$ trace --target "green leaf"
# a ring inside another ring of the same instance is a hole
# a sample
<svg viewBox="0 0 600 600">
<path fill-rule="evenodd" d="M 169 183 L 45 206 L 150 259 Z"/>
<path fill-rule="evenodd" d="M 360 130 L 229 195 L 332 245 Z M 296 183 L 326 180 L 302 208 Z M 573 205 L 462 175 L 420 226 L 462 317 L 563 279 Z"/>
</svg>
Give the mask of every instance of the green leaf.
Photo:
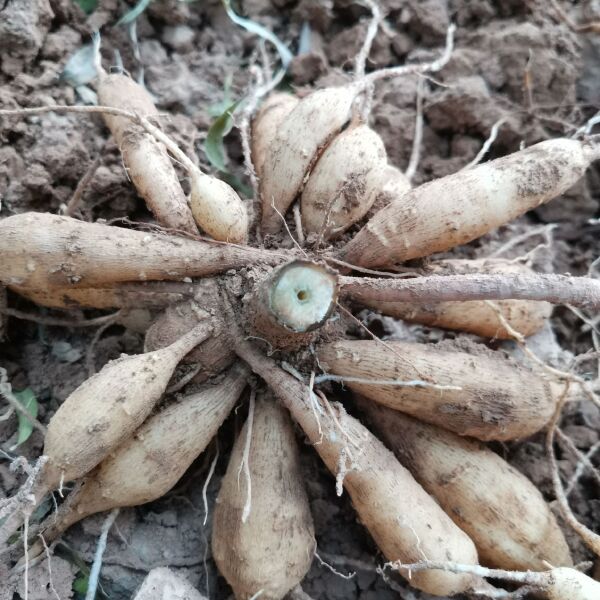
<svg viewBox="0 0 600 600">
<path fill-rule="evenodd" d="M 283 67 L 287 68 L 293 57 L 293 55 L 287 47 L 273 32 L 261 25 L 249 19 L 241 17 L 235 13 L 231 7 L 231 0 L 222 0 L 223 5 L 230 19 L 235 23 L 248 31 L 257 35 L 273 44 L 279 53 Z"/>
<path fill-rule="evenodd" d="M 225 76 L 223 95 L 223 99 L 213 104 L 209 105 L 207 111 L 209 115 L 214 118 L 218 117 L 228 110 L 230 106 L 234 101 L 231 92 L 233 76 L 230 73 Z"/>
<path fill-rule="evenodd" d="M 38 411 L 38 404 L 34 394 L 30 388 L 25 388 L 27 389 L 18 392 L 14 392 L 14 396 L 19 402 L 33 417 L 37 417 Z M 18 412 L 18 438 L 16 446 L 17 446 L 25 442 L 30 436 L 33 430 L 33 423 L 24 413 Z"/>
<path fill-rule="evenodd" d="M 227 160 L 227 156 L 223 142 L 224 137 L 230 132 L 233 126 L 233 120 L 232 116 L 233 112 L 240 102 L 236 101 L 227 108 L 220 116 L 215 119 L 208 132 L 204 144 L 204 149 L 207 157 L 211 164 L 220 171 L 226 173 L 228 172 L 226 165 Z"/>
<path fill-rule="evenodd" d="M 129 11 L 118 20 L 117 25 L 129 24 L 136 20 L 146 9 L 148 7 L 152 0 L 138 0 L 137 4 Z"/>
<path fill-rule="evenodd" d="M 75 592 L 84 596 L 86 595 L 89 583 L 89 577 L 80 572 L 76 579 L 73 581 L 72 588 Z"/>
<path fill-rule="evenodd" d="M 86 14 L 90 14 L 97 8 L 98 0 L 73 0 Z"/>
<path fill-rule="evenodd" d="M 251 198 L 253 194 L 252 188 L 246 184 L 233 174 L 229 173 L 221 173 L 221 178 L 233 188 L 247 198 Z"/>
</svg>

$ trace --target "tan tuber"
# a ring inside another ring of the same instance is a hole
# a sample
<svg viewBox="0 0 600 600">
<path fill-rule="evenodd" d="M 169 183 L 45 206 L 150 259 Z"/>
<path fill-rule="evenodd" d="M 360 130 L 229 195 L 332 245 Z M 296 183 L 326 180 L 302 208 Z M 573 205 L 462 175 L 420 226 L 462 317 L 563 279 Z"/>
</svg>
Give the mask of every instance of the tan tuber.
<svg viewBox="0 0 600 600">
<path fill-rule="evenodd" d="M 507 156 L 447 176 L 422 185 L 402 195 L 374 216 L 347 245 L 339 251 L 337 257 L 347 262 L 364 267 L 383 267 L 418 257 L 427 256 L 473 240 L 519 216 L 529 210 L 560 195 L 580 179 L 588 167 L 600 155 L 597 144 L 569 139 L 555 139 L 542 142 Z"/>
<path fill-rule="evenodd" d="M 285 260 L 282 254 L 253 248 L 221 244 L 131 230 L 119 227 L 82 222 L 72 218 L 56 216 L 46 213 L 24 213 L 0 220 L 0 254 L 4 258 L 0 264 L 0 281 L 6 284 L 35 289 L 77 287 L 97 287 L 125 281 L 178 280 L 189 277 L 210 275 L 257 262 L 276 264 Z"/>
<path fill-rule="evenodd" d="M 104 119 L 111 131 L 121 151 L 128 176 L 155 216 L 159 223 L 165 226 L 195 234 L 198 232 L 184 193 L 166 148 L 138 124 L 125 117 L 105 114 Z M 101 74 L 99 79 L 98 100 L 101 105 L 124 109 L 141 116 L 157 118 L 158 112 L 148 91 L 125 74 Z"/>
<path fill-rule="evenodd" d="M 482 440 L 506 440 L 523 438 L 542 429 L 552 416 L 557 398 L 549 382 L 518 364 L 503 357 L 489 354 L 475 355 L 464 352 L 437 348 L 433 345 L 389 341 L 384 345 L 376 341 L 340 341 L 321 345 L 318 350 L 318 357 L 321 367 L 340 379 L 350 388 L 379 403 L 463 435 L 475 437 Z"/>
<path fill-rule="evenodd" d="M 452 521 L 388 450 L 357 420 L 347 414 L 340 404 L 330 405 L 309 392 L 308 386 L 300 382 L 278 367 L 274 361 L 263 356 L 248 342 L 238 341 L 236 351 L 260 377 L 264 379 L 296 420 L 328 468 L 349 493 L 358 516 L 388 560 L 417 561 L 426 556 L 447 560 L 451 557 L 466 563 L 477 564 L 477 553 L 472 541 Z M 409 579 L 411 585 L 434 595 L 451 595 L 471 589 L 476 580 L 470 576 L 455 576 L 438 570 L 424 573 L 412 573 Z M 408 577 L 408 572 L 401 570 L 403 576 Z"/>
<path fill-rule="evenodd" d="M 106 457 L 86 479 L 74 498 L 67 498 L 67 511 L 59 509 L 58 515 L 50 515 L 48 528 L 43 531 L 44 538 L 48 544 L 74 523 L 92 514 L 120 507 L 141 505 L 161 497 L 173 487 L 196 458 L 207 446 L 236 403 L 247 382 L 248 370 L 238 363 L 217 382 L 211 382 L 198 391 L 174 402 L 144 422 L 133 435 Z M 30 551 L 30 557 L 43 552 L 43 546 L 38 542 Z"/>
<path fill-rule="evenodd" d="M 270 396 L 259 396 L 253 416 L 249 418 L 237 439 L 231 454 L 227 471 L 223 478 L 213 517 L 212 550 L 217 566 L 232 588 L 237 599 L 246 600 L 257 595 L 268 600 L 279 600 L 301 582 L 311 565 L 315 548 L 314 530 L 300 466 L 300 458 L 292 425 L 288 413 Z M 248 479 L 242 473 L 242 461 L 247 461 Z"/>
<path fill-rule="evenodd" d="M 353 86 L 342 86 L 315 91 L 300 101 L 283 119 L 269 145 L 264 162 L 270 167 L 264 170 L 261 180 L 260 190 L 262 205 L 262 234 L 274 234 L 282 227 L 282 219 L 277 213 L 284 215 L 304 185 L 305 178 L 320 152 L 333 138 L 350 118 L 350 110 L 357 91 Z"/>
<path fill-rule="evenodd" d="M 573 566 L 568 545 L 552 511 L 534 484 L 499 456 L 478 442 L 464 438 L 358 396 L 356 400 L 361 412 L 365 413 L 382 439 L 421 484 L 438 502 L 455 523 L 469 535 L 476 545 L 481 562 L 489 566 L 510 570 L 546 570 L 548 563 L 557 566 Z"/>
</svg>

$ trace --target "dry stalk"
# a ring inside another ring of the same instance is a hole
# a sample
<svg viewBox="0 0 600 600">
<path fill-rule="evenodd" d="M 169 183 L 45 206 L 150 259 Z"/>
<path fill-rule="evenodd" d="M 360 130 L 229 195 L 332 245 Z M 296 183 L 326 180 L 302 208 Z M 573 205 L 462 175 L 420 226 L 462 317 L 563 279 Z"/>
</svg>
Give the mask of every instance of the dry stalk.
<svg viewBox="0 0 600 600">
<path fill-rule="evenodd" d="M 572 491 L 577 481 L 586 467 L 596 480 L 597 484 L 600 484 L 600 474 L 595 466 L 591 462 L 587 454 L 582 453 L 575 445 L 573 441 L 558 427 L 556 429 L 556 434 L 560 442 L 572 453 L 578 458 L 578 462 L 576 466 L 575 474 L 567 486 L 566 495 L 568 497 Z M 590 451 L 595 448 L 600 447 L 600 442 L 597 442 Z M 592 455 L 596 451 L 593 450 Z"/>
<path fill-rule="evenodd" d="M 547 242 L 541 245 L 547 247 L 550 243 L 549 237 L 554 229 L 558 228 L 558 224 L 549 224 L 538 227 L 531 228 L 521 235 L 513 236 L 505 243 L 497 249 L 487 256 L 490 258 L 495 258 L 505 253 L 532 237 L 537 236 L 543 236 Z M 540 245 L 526 253 L 528 255 L 535 251 Z"/>
<path fill-rule="evenodd" d="M 34 466 L 31 468 L 25 459 L 16 459 L 13 463 L 13 468 L 18 465 L 23 467 L 28 474 L 27 480 L 14 496 L 8 499 L 0 510 L 0 519 L 7 517 L 0 526 L 0 554 L 4 554 L 9 538 L 15 530 L 24 520 L 28 522 L 29 516 L 36 506 L 34 490 L 38 477 L 44 466 L 48 462 L 48 457 L 43 455 L 39 457 Z"/>
<path fill-rule="evenodd" d="M 600 281 L 584 277 L 573 277 L 562 275 L 536 274 L 501 275 L 491 274 L 468 274 L 464 275 L 428 276 L 405 280 L 397 280 L 353 277 L 345 276 L 340 277 L 340 286 L 343 293 L 358 301 L 362 298 L 372 300 L 423 303 L 454 301 L 516 299 L 545 301 L 556 304 L 570 304 L 574 306 L 596 309 L 600 308 Z"/>
<path fill-rule="evenodd" d="M 320 565 L 324 567 L 335 575 L 343 579 L 349 580 L 356 576 L 356 572 L 352 572 L 347 574 L 344 574 L 336 570 L 333 566 L 328 563 L 319 555 L 315 549 L 314 555 Z"/>
<path fill-rule="evenodd" d="M 375 0 L 362 0 L 362 3 L 366 5 L 371 11 L 371 17 L 363 43 L 358 53 L 355 58 L 354 67 L 354 76 L 355 80 L 360 80 L 365 76 L 366 64 L 371 48 L 379 27 L 383 18 L 380 7 Z M 366 123 L 368 120 L 372 105 L 374 86 L 371 84 L 366 86 L 362 98 L 357 98 L 354 104 L 353 111 L 353 120 Z"/>
<path fill-rule="evenodd" d="M 102 560 L 106 545 L 109 531 L 119 513 L 119 507 L 111 511 L 105 520 L 102 527 L 101 532 L 96 549 L 92 565 L 88 579 L 88 585 L 85 597 L 85 600 L 94 600 L 98 586 L 100 570 L 102 565 Z"/>
<path fill-rule="evenodd" d="M 52 556 L 49 548 L 42 534 L 38 534 L 43 546 L 45 555 L 47 560 L 48 576 L 50 589 L 56 598 L 56 600 L 61 600 L 61 599 L 53 584 L 52 568 L 51 564 Z"/>
<path fill-rule="evenodd" d="M 363 77 L 359 82 L 363 85 L 367 85 L 386 78 L 414 74 L 430 73 L 439 71 L 450 61 L 454 47 L 454 35 L 456 27 L 453 23 L 447 28 L 445 48 L 441 56 L 435 60 L 427 63 L 415 64 L 411 64 L 386 68 L 371 72 Z"/>
<path fill-rule="evenodd" d="M 218 437 L 214 439 L 216 439 L 216 448 L 215 455 L 211 463 L 207 476 L 203 485 L 202 491 L 202 495 L 204 510 L 203 526 L 206 526 L 207 521 L 209 512 L 208 506 L 207 493 L 208 487 L 214 473 L 219 456 L 220 452 L 219 448 Z"/>
<path fill-rule="evenodd" d="M 412 180 L 417 170 L 420 159 L 421 147 L 422 147 L 423 129 L 424 122 L 423 117 L 423 100 L 425 79 L 423 77 L 419 77 L 417 82 L 416 97 L 416 108 L 415 129 L 411 153 L 408 165 L 405 172 L 405 175 L 409 182 Z"/>
<path fill-rule="evenodd" d="M 83 197 L 85 190 L 92 180 L 96 172 L 102 161 L 102 150 L 89 166 L 85 173 L 78 183 L 74 192 L 66 205 L 62 214 L 69 216 L 73 216 Z"/>
<path fill-rule="evenodd" d="M 557 13 L 559 17 L 570 29 L 576 33 L 600 33 L 600 21 L 596 21 L 580 24 L 575 23 L 561 6 L 557 0 L 550 0 L 550 3 Z"/>
<path fill-rule="evenodd" d="M 571 494 L 574 488 L 577 484 L 585 469 L 587 467 L 593 472 L 595 477 L 598 478 L 598 472 L 595 466 L 591 462 L 591 460 L 596 453 L 600 448 L 600 440 L 593 445 L 583 457 L 579 460 L 574 473 L 567 486 L 566 493 L 567 498 Z M 559 436 L 563 436 L 565 434 L 558 428 Z"/>
<path fill-rule="evenodd" d="M 503 117 L 494 123 L 490 132 L 490 134 L 475 157 L 466 165 L 461 170 L 469 169 L 475 166 L 480 163 L 484 156 L 487 154 L 497 137 L 499 129 L 506 121 L 506 117 Z"/>
<path fill-rule="evenodd" d="M 301 215 L 300 206 L 298 202 L 296 202 L 293 207 L 293 213 L 296 231 L 298 238 L 298 242 L 299 246 L 303 246 L 305 242 L 305 238 L 303 230 Z"/>
</svg>

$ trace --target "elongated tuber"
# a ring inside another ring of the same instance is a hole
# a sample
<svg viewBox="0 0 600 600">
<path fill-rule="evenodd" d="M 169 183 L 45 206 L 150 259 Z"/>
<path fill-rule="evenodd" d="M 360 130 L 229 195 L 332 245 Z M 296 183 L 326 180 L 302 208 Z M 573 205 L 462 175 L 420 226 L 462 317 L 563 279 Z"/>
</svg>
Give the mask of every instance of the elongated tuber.
<svg viewBox="0 0 600 600">
<path fill-rule="evenodd" d="M 475 437 L 482 440 L 505 440 L 522 438 L 542 429 L 552 416 L 557 398 L 549 382 L 520 365 L 501 356 L 485 355 L 474 355 L 464 352 L 440 349 L 431 345 L 387 341 L 385 346 L 375 341 L 340 341 L 319 346 L 318 356 L 321 366 L 339 378 L 350 388 L 377 402 L 463 435 Z"/>
<path fill-rule="evenodd" d="M 264 164 L 270 165 L 263 173 L 260 190 L 262 202 L 262 233 L 276 233 L 283 225 L 277 211 L 283 216 L 301 190 L 306 176 L 319 153 L 349 120 L 352 103 L 357 91 L 352 85 L 319 90 L 302 99 L 282 121 L 266 153 Z"/>
<path fill-rule="evenodd" d="M 287 93 L 282 93 L 276 92 L 269 95 L 261 107 L 253 121 L 252 126 L 251 145 L 252 157 L 255 170 L 260 179 L 263 175 L 265 162 L 269 147 L 273 141 L 282 122 L 287 115 L 295 108 L 299 101 L 297 97 Z"/>
<path fill-rule="evenodd" d="M 593 142 L 582 142 L 570 139 L 556 139 L 542 142 L 512 154 L 436 180 L 418 187 L 403 195 L 376 214 L 350 242 L 338 253 L 338 258 L 350 263 L 365 267 L 381 267 L 442 251 L 473 240 L 545 202 L 557 197 L 578 181 L 590 164 L 600 156 L 599 146 Z"/>
<path fill-rule="evenodd" d="M 92 287 L 126 281 L 173 280 L 189 277 L 210 275 L 257 262 L 272 264 L 286 260 L 281 254 L 247 247 L 239 247 L 129 230 L 123 228 L 82 222 L 75 219 L 43 213 L 25 213 L 0 220 L 0 253 L 3 259 L 0 265 L 0 281 L 6 284 L 39 289 L 50 287 Z"/>
<path fill-rule="evenodd" d="M 41 306 L 64 309 L 79 308 L 96 308 L 100 309 L 136 307 L 163 307 L 182 300 L 193 295 L 193 285 L 176 282 L 160 282 L 156 285 L 139 282 L 131 284 L 117 284 L 105 287 L 78 288 L 73 287 L 34 289 L 17 286 L 9 286 L 12 291 Z"/>
<path fill-rule="evenodd" d="M 71 393 L 58 409 L 48 424 L 43 452 L 48 458 L 36 483 L 33 503 L 38 504 L 44 495 L 65 483 L 82 477 L 97 465 L 136 430 L 150 413 L 163 394 L 177 364 L 191 349 L 212 334 L 210 324 L 202 323 L 166 348 L 149 353 L 122 357 L 106 364 L 102 370 L 87 380 Z M 0 528 L 0 548 L 22 523 L 21 513 L 14 513 Z"/>
<path fill-rule="evenodd" d="M 252 420 L 248 420 L 238 437 L 231 455 L 227 471 L 222 481 L 214 513 L 212 541 L 213 555 L 219 569 L 233 589 L 236 598 L 245 600 L 259 593 L 261 598 L 277 600 L 282 598 L 303 579 L 311 564 L 315 548 L 314 530 L 307 497 L 300 468 L 300 460 L 292 424 L 286 411 L 270 396 L 258 398 Z M 239 477 L 243 461 L 250 477 Z"/>
<path fill-rule="evenodd" d="M 211 324 L 202 323 L 166 348 L 143 354 L 123 357 L 110 362 L 98 373 L 79 386 L 62 404 L 49 422 L 43 453 L 50 458 L 43 480 L 47 489 L 54 489 L 61 481 L 69 481 L 79 478 L 88 472 L 140 425 L 162 395 L 176 366 L 187 353 L 211 334 Z"/>
<path fill-rule="evenodd" d="M 164 226 L 197 234 L 197 229 L 179 180 L 165 147 L 137 123 L 124 117 L 105 114 L 104 119 L 111 131 L 121 151 L 127 172 L 136 188 L 158 220 Z M 107 74 L 102 73 L 99 80 L 98 91 L 98 100 L 101 105 L 124 109 L 145 117 L 157 117 L 158 112 L 148 91 L 124 74 Z"/>
<path fill-rule="evenodd" d="M 203 389 L 174 402 L 165 409 L 151 417 L 138 428 L 132 437 L 124 442 L 106 458 L 99 465 L 86 479 L 75 498 L 69 498 L 67 503 L 68 509 L 50 517 L 48 527 L 42 532 L 48 544 L 74 523 L 92 514 L 126 506 L 136 506 L 159 498 L 172 488 L 195 459 L 207 446 L 236 403 L 247 382 L 248 370 L 238 363 L 217 383 L 207 384 Z M 39 542 L 30 549 L 30 558 L 44 551 Z"/>
<path fill-rule="evenodd" d="M 388 560 L 412 561 L 435 556 L 445 561 L 450 557 L 462 557 L 463 562 L 477 564 L 477 553 L 472 541 L 452 521 L 388 450 L 358 421 L 346 413 L 341 405 L 329 406 L 312 394 L 306 386 L 278 367 L 274 361 L 263 356 L 247 342 L 239 341 L 236 345 L 236 351 L 260 377 L 264 379 L 301 427 L 328 468 L 341 481 L 351 497 L 356 512 Z M 431 594 L 450 595 L 470 589 L 476 581 L 470 576 L 454 576 L 442 571 L 410 574 L 402 569 L 401 573 L 416 587 Z"/>
<path fill-rule="evenodd" d="M 387 167 L 387 157 L 383 142 L 377 133 L 365 125 L 351 125 L 334 139 L 321 155 L 313 169 L 302 193 L 301 200 L 302 222 L 306 232 L 317 234 L 326 240 L 342 233 L 349 227 L 366 215 L 381 189 Z"/>
<path fill-rule="evenodd" d="M 476 545 L 481 562 L 489 566 L 511 570 L 545 570 L 548 564 L 559 566 L 571 566 L 572 562 L 566 540 L 552 512 L 537 488 L 524 476 L 500 457 L 480 443 L 459 436 L 358 396 L 356 400 L 361 411 L 365 413 L 382 439 L 427 491 L 432 494 L 455 523 L 469 535 Z"/>
</svg>

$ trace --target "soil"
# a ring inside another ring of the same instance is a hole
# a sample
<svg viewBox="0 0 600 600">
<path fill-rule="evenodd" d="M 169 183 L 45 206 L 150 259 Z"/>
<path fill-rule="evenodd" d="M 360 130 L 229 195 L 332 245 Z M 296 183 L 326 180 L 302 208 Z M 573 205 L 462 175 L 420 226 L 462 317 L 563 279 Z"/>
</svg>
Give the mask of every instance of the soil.
<svg viewBox="0 0 600 600">
<path fill-rule="evenodd" d="M 498 119 L 504 119 L 488 156 L 492 159 L 544 139 L 572 134 L 600 105 L 600 41 L 591 34 L 575 34 L 543 0 L 380 0 L 386 18 L 370 53 L 367 70 L 428 59 L 438 54 L 450 22 L 457 23 L 456 46 L 451 63 L 425 83 L 423 144 L 415 185 L 454 172 L 473 160 Z M 119 57 L 128 73 L 142 78 L 155 99 L 168 134 L 207 171 L 213 171 L 201 146 L 211 124 L 228 97 L 240 99 L 250 83 L 249 68 L 261 56 L 257 38 L 229 21 L 219 1 L 153 0 L 137 20 L 137 45 L 119 19 L 134 1 L 104 0 L 87 16 L 74 0 L 0 0 L 0 108 L 80 103 L 85 90 L 77 91 L 59 76 L 71 54 L 90 41 L 91 31 L 100 30 L 105 67 Z M 84 191 L 77 215 L 87 220 L 151 222 L 152 218 L 126 176 L 119 153 L 99 116 L 49 115 L 0 121 L 0 218 L 31 210 L 59 212 L 97 156 L 102 162 Z M 169 494 L 157 501 L 137 508 L 122 509 L 109 537 L 101 575 L 102 593 L 112 600 L 130 599 L 150 570 L 164 566 L 183 576 L 210 599 L 229 598 L 232 593 L 212 562 L 210 547 L 210 517 L 205 527 L 202 492 L 217 445 L 213 443 Z M 122 353 L 143 352 L 146 326 L 157 314 L 144 310 L 101 331 L 53 327 L 10 318 L 0 345 L 0 361 L 15 391 L 31 387 L 39 403 L 39 419 L 45 424 L 63 400 L 94 371 Z M 337 498 L 334 481 L 310 446 L 302 445 L 302 459 L 321 559 L 340 572 L 315 560 L 301 587 L 310 597 L 322 599 L 428 598 L 389 573 L 376 572 L 384 560 L 356 517 L 346 494 Z M 299 94 L 350 79 L 353 61 L 367 28 L 368 8 L 352 0 L 245 0 L 237 4 L 238 12 L 268 27 L 296 52 L 301 35 L 308 44 L 291 62 L 287 84 Z M 584 274 L 598 253 L 600 205 L 600 168 L 592 167 L 584 179 L 561 198 L 449 255 L 463 257 L 487 257 L 518 237 L 546 224 L 556 224 L 550 235 L 525 237 L 502 254 L 509 259 L 532 251 L 531 262 L 539 271 Z M 81 560 L 91 563 L 105 515 L 94 516 L 71 528 L 54 550 L 50 571 L 47 560 L 30 569 L 29 599 L 82 597 L 72 586 L 81 576 Z M 407 76 L 377 83 L 370 123 L 383 138 L 391 163 L 405 170 L 411 153 L 416 118 L 416 78 Z M 553 366 L 568 367 L 574 358 L 594 348 L 589 327 L 567 308 L 559 308 L 546 328 L 530 340 L 531 348 Z M 487 342 L 472 336 L 412 325 L 364 311 L 357 313 L 374 333 L 385 338 L 453 344 L 475 352 L 500 350 L 524 359 L 512 342 Z M 11 457 L 22 455 L 32 461 L 41 454 L 43 439 L 37 430 L 16 450 L 17 419 L 0 420 L 0 495 L 11 496 L 25 478 L 11 469 Z M 534 482 L 550 502 L 554 497 L 541 434 L 531 439 L 494 448 Z M 586 451 L 600 440 L 600 414 L 586 401 L 576 401 L 566 407 L 561 427 L 580 450 Z M 579 520 L 597 530 L 600 519 L 600 491 L 594 478 L 585 473 L 569 498 Z M 244 411 L 233 413 L 218 435 L 220 456 L 208 489 L 208 506 L 211 511 L 236 433 L 242 428 Z M 245 179 L 239 133 L 235 127 L 225 139 L 230 174 Z M 592 0 L 574 4 L 560 0 L 577 23 L 600 18 L 600 4 Z M 576 562 L 593 559 L 579 539 L 565 526 Z M 559 465 L 566 480 L 575 469 L 576 459 L 558 446 Z M 25 596 L 22 582 L 15 588 L 0 583 L 0 600 Z M 7 305 L 32 312 L 42 310 L 9 292 Z M 578 362 L 578 372 L 594 378 L 597 366 L 592 358 Z M 363 338 L 366 332 L 348 323 L 348 334 Z M 352 409 L 352 399 L 341 389 L 333 390 Z M 286 237 L 270 240 L 272 245 L 291 245 Z M 422 267 L 428 261 L 416 261 L 409 266 Z"/>
</svg>

